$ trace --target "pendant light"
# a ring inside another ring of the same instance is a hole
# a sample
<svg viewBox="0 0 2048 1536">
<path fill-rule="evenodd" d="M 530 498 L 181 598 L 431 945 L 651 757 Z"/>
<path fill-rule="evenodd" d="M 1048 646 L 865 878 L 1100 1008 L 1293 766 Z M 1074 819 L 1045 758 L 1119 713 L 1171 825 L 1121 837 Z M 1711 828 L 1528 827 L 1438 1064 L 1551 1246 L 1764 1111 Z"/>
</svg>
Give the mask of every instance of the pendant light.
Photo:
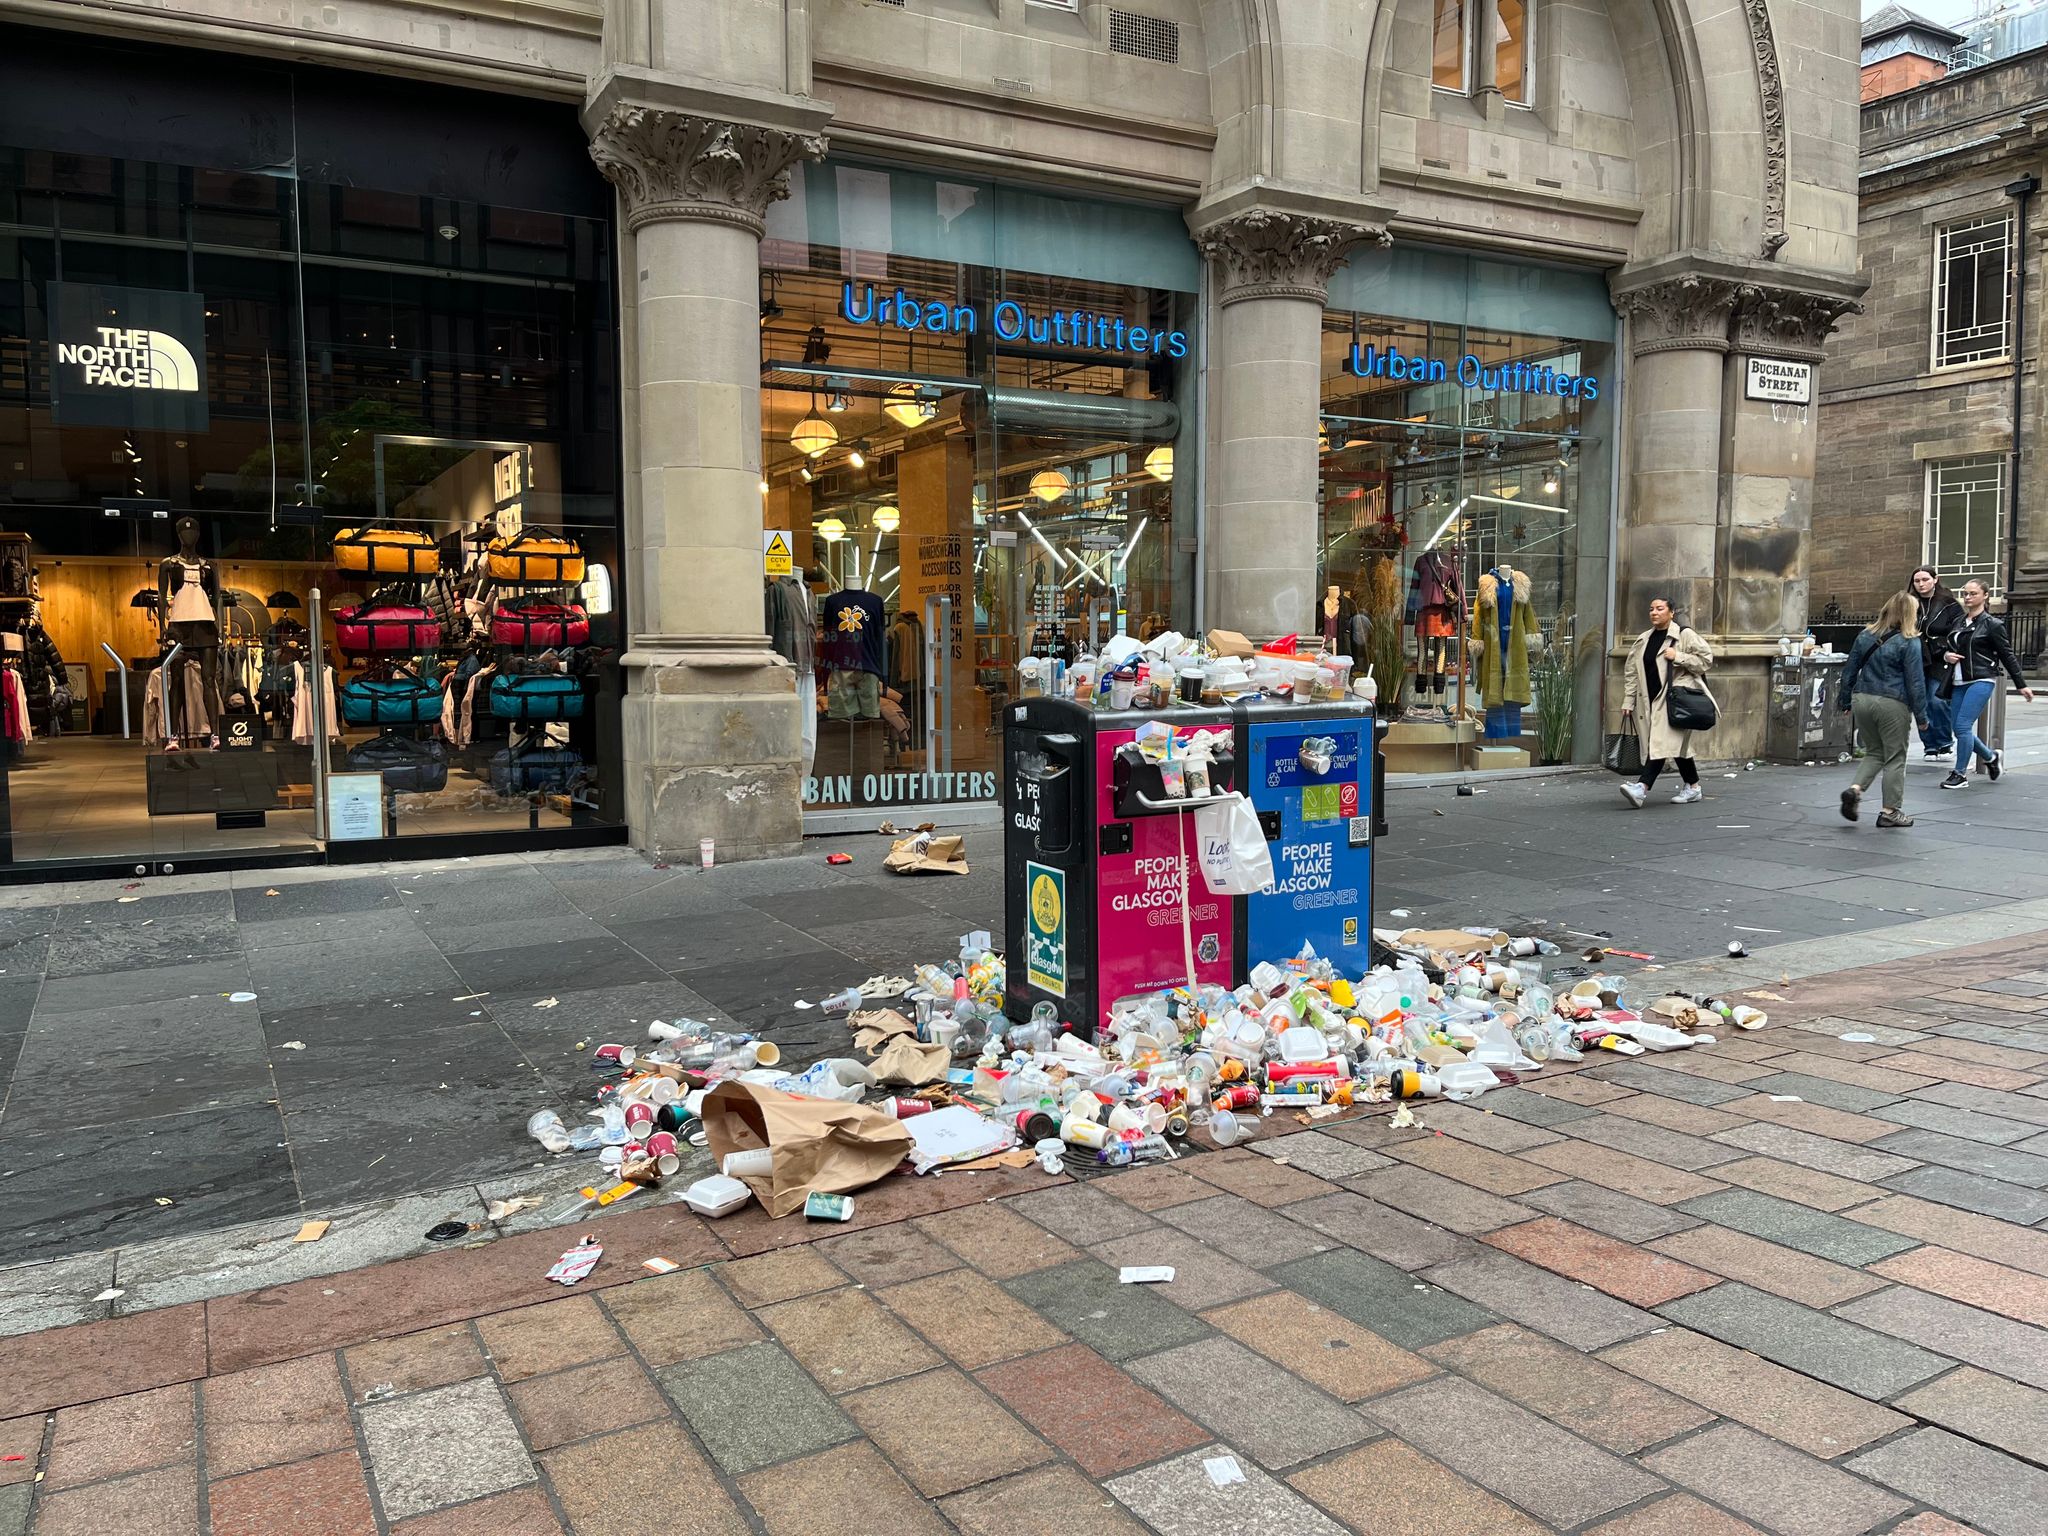
<svg viewBox="0 0 2048 1536">
<path fill-rule="evenodd" d="M 818 412 L 816 394 L 813 390 L 809 414 L 792 429 L 789 440 L 793 446 L 810 459 L 818 459 L 838 441 L 838 430 Z"/>
<path fill-rule="evenodd" d="M 836 517 L 827 517 L 815 525 L 814 531 L 816 536 L 830 543 L 836 542 L 844 537 L 847 531 L 846 523 Z"/>
<path fill-rule="evenodd" d="M 1072 489 L 1071 483 L 1065 473 L 1056 469 L 1048 469 L 1036 473 L 1029 483 L 1029 489 L 1034 496 L 1048 504 L 1066 496 Z"/>
<path fill-rule="evenodd" d="M 1170 483 L 1174 476 L 1174 450 L 1171 444 L 1155 447 L 1144 459 L 1144 468 L 1154 478 L 1165 483 Z"/>
<path fill-rule="evenodd" d="M 894 534 L 899 529 L 901 516 L 898 506 L 885 504 L 877 508 L 872 515 L 873 526 L 884 533 Z"/>
<path fill-rule="evenodd" d="M 938 407 L 935 392 L 928 386 L 918 386 L 906 381 L 892 386 L 888 392 L 883 410 L 892 420 L 907 428 L 918 426 L 935 419 Z"/>
</svg>

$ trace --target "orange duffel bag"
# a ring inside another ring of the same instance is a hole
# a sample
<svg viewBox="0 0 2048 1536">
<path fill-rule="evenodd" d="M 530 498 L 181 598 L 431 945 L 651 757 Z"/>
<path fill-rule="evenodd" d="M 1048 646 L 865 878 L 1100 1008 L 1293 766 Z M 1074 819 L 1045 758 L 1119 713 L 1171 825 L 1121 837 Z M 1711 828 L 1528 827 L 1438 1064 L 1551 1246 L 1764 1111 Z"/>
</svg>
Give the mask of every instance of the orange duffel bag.
<svg viewBox="0 0 2048 1536">
<path fill-rule="evenodd" d="M 510 539 L 502 537 L 492 540 L 487 553 L 488 574 L 495 582 L 544 586 L 566 586 L 582 581 L 586 564 L 579 544 L 569 537 L 540 529 L 526 529 Z"/>
<path fill-rule="evenodd" d="M 437 541 L 419 530 L 374 525 L 345 529 L 335 535 L 332 552 L 333 562 L 341 571 L 384 576 L 421 576 L 437 574 L 441 565 Z"/>
</svg>

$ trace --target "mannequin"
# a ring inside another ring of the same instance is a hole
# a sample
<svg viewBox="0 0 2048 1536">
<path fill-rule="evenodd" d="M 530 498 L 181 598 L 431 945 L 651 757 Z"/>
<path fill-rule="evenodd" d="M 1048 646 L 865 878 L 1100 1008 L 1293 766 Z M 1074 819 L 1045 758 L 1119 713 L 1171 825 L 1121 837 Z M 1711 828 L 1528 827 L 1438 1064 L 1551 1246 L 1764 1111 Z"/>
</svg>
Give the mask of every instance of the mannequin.
<svg viewBox="0 0 2048 1536">
<path fill-rule="evenodd" d="M 1326 593 L 1322 606 L 1323 650 L 1334 653 L 1337 649 L 1340 611 L 1342 605 L 1340 587 L 1333 584 L 1326 587 Z"/>
<path fill-rule="evenodd" d="M 885 668 L 885 641 L 882 602 L 873 592 L 845 587 L 825 600 L 819 613 L 823 632 L 822 652 L 828 671 L 828 718 L 835 720 L 879 719 L 881 689 Z"/>
<path fill-rule="evenodd" d="M 171 675 L 166 678 L 166 746 L 195 745 L 202 739 L 217 746 L 213 731 L 221 708 L 215 681 L 220 640 L 217 610 L 221 587 L 215 566 L 199 554 L 200 524 L 188 515 L 175 524 L 179 553 L 161 563 L 159 578 L 160 643 L 166 652 L 174 642 L 182 647 Z"/>
<path fill-rule="evenodd" d="M 1448 712 L 1448 678 L 1452 645 L 1462 613 L 1463 599 L 1459 554 L 1456 550 L 1447 551 L 1431 548 L 1419 555 L 1411 576 L 1405 616 L 1417 633 L 1418 657 L 1415 689 L 1417 705 L 1443 716 Z"/>
<path fill-rule="evenodd" d="M 1485 709 L 1484 736 L 1501 739 L 1521 735 L 1521 708 L 1531 701 L 1529 662 L 1532 653 L 1541 653 L 1541 632 L 1529 603 L 1529 576 L 1504 563 L 1480 576 L 1478 597 L 1472 611 L 1471 630 L 1476 679 Z"/>
<path fill-rule="evenodd" d="M 766 593 L 767 619 L 772 647 L 791 664 L 795 675 L 801 725 L 802 771 L 807 778 L 811 773 L 817 741 L 817 679 L 815 659 L 816 623 L 811 591 L 806 582 L 794 576 L 781 576 L 768 579 Z"/>
</svg>

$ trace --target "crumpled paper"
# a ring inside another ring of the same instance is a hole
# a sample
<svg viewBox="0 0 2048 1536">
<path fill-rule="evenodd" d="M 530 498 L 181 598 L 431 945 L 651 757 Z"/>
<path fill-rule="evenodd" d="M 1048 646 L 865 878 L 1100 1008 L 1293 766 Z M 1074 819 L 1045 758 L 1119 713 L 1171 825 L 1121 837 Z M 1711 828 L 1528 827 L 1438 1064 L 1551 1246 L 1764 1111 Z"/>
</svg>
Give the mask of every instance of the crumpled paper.
<svg viewBox="0 0 2048 1536">
<path fill-rule="evenodd" d="M 855 1012 L 848 1021 L 855 1031 L 854 1043 L 857 1048 L 871 1055 L 890 1039 L 915 1034 L 916 1025 L 896 1010 L 880 1009 Z"/>
<path fill-rule="evenodd" d="M 872 1061 L 871 1068 L 878 1079 L 885 1083 L 919 1087 L 942 1080 L 950 1063 L 950 1052 L 944 1045 L 921 1043 L 910 1035 L 894 1035 Z"/>
</svg>

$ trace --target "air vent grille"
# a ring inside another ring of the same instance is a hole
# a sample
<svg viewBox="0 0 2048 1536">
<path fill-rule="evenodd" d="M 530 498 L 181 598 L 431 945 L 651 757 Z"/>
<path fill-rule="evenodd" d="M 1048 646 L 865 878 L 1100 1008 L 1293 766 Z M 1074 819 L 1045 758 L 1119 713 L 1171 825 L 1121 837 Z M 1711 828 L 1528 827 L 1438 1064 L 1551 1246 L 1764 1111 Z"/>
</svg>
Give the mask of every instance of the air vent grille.
<svg viewBox="0 0 2048 1536">
<path fill-rule="evenodd" d="M 1180 48 L 1180 28 L 1170 20 L 1112 9 L 1110 13 L 1110 45 L 1113 52 L 1170 64 L 1178 64 Z"/>
</svg>

